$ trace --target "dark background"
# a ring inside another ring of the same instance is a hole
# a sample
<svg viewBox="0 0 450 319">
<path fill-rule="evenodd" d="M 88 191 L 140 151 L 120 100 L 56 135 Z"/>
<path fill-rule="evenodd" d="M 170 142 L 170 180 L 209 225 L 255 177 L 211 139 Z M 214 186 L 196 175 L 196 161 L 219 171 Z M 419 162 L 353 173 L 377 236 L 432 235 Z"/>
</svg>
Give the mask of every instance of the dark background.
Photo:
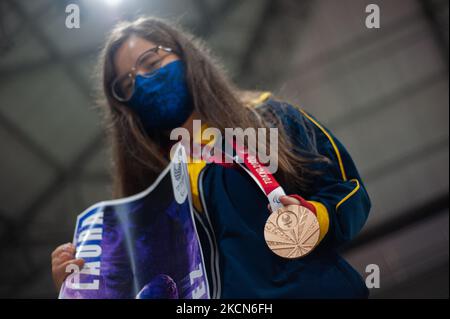
<svg viewBox="0 0 450 319">
<path fill-rule="evenodd" d="M 76 215 L 95 202 L 110 198 L 109 155 L 98 113 L 93 106 L 93 66 L 106 34 L 118 19 L 131 19 L 140 14 L 154 15 L 179 21 L 186 28 L 207 41 L 215 54 L 222 59 L 232 78 L 244 88 L 270 90 L 307 110 L 317 117 L 346 145 L 360 170 L 373 202 L 373 208 L 364 232 L 343 252 L 364 277 L 366 264 L 377 264 L 381 270 L 381 288 L 371 290 L 372 298 L 448 298 L 449 223 L 448 219 L 449 167 L 448 15 L 450 2 L 443 0 L 197 0 L 95 0 L 75 1 L 39 0 L 0 0 L 0 200 L 0 297 L 37 298 L 56 298 L 50 275 L 50 253 L 59 244 L 71 241 Z M 70 3 L 80 4 L 82 28 L 69 30 L 65 26 L 65 6 Z M 381 29 L 365 28 L 365 6 L 371 3 L 379 4 L 381 11 Z"/>
</svg>

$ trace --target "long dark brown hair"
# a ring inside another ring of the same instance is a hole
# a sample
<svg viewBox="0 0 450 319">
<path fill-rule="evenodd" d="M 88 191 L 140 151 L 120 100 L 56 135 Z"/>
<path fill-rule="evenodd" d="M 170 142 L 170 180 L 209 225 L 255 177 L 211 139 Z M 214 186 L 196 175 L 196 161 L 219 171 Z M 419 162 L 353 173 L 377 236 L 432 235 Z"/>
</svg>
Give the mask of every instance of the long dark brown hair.
<svg viewBox="0 0 450 319">
<path fill-rule="evenodd" d="M 163 46 L 172 48 L 185 64 L 186 70 L 186 79 L 195 109 L 200 115 L 203 122 L 224 132 L 224 128 L 253 128 L 278 126 L 279 121 L 267 112 L 260 114 L 247 103 L 243 93 L 231 84 L 220 65 L 212 56 L 204 44 L 190 34 L 171 24 L 156 18 L 140 18 L 132 22 L 121 22 L 111 32 L 100 56 L 99 67 L 102 85 L 98 101 L 105 115 L 105 123 L 110 136 L 112 157 L 113 197 L 119 197 L 132 195 L 148 187 L 168 164 L 168 158 L 161 150 L 165 137 L 160 132 L 144 130 L 139 119 L 130 108 L 114 99 L 111 90 L 111 84 L 117 75 L 114 64 L 114 58 L 117 51 L 130 36 L 134 35 Z M 278 170 L 276 175 L 282 181 L 289 182 L 300 191 L 308 187 L 311 176 L 318 172 L 310 171 L 305 167 L 313 159 L 300 156 L 292 150 L 292 146 L 282 128 L 279 132 L 278 161 Z"/>
</svg>

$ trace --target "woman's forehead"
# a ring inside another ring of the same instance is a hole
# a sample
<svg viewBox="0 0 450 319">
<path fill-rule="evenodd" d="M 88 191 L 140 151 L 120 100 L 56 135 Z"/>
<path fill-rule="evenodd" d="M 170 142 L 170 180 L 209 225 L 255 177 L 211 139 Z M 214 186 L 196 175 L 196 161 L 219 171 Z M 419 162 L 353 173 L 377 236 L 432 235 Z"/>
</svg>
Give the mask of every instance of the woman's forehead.
<svg viewBox="0 0 450 319">
<path fill-rule="evenodd" d="M 115 55 L 114 61 L 116 69 L 117 74 L 123 74 L 129 71 L 134 65 L 139 56 L 144 52 L 155 46 L 152 42 L 137 36 L 131 36 L 120 46 Z"/>
</svg>

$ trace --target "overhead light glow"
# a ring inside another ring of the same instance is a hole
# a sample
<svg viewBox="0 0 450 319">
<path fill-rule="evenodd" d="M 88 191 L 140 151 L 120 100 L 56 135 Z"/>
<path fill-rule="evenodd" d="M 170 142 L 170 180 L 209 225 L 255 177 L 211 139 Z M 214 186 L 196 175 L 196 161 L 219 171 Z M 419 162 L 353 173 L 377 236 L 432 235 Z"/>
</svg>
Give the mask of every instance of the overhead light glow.
<svg viewBox="0 0 450 319">
<path fill-rule="evenodd" d="M 112 7 L 116 6 L 122 1 L 120 0 L 103 0 L 106 4 Z"/>
</svg>

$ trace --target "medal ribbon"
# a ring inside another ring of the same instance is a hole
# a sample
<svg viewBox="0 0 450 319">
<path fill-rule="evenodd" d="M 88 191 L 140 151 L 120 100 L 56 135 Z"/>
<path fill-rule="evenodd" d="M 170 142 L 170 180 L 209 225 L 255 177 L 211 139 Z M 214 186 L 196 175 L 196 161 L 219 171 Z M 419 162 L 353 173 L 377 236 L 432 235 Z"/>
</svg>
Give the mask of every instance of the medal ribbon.
<svg viewBox="0 0 450 319">
<path fill-rule="evenodd" d="M 278 182 L 265 165 L 260 163 L 256 156 L 250 155 L 244 148 L 237 145 L 237 143 L 233 143 L 233 148 L 236 152 L 236 156 L 233 156 L 224 152 L 225 156 L 232 158 L 234 162 L 241 166 L 252 178 L 268 198 L 273 213 L 279 208 L 284 207 L 279 200 L 279 196 L 284 196 L 286 195 L 283 189 Z M 214 155 L 208 156 L 207 161 L 209 162 L 213 162 L 220 165 L 222 164 L 222 156 L 218 155 L 222 153 L 217 147 L 213 147 L 214 151 Z M 212 149 L 207 145 L 202 145 L 204 149 Z M 215 154 L 217 150 L 219 154 Z"/>
</svg>

